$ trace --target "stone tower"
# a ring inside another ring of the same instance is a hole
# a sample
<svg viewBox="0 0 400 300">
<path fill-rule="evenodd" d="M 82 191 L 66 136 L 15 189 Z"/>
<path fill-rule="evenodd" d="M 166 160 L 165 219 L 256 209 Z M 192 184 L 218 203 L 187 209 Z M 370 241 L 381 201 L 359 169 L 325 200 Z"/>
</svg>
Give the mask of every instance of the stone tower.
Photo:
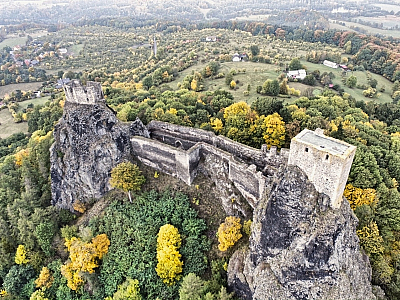
<svg viewBox="0 0 400 300">
<path fill-rule="evenodd" d="M 78 80 L 73 80 L 63 86 L 66 97 L 66 102 L 72 103 L 83 104 L 94 104 L 100 102 L 105 102 L 104 95 L 102 91 L 101 84 L 97 82 L 88 81 L 86 86 L 81 85 Z"/>
<path fill-rule="evenodd" d="M 292 139 L 290 149 L 288 164 L 297 166 L 305 172 L 310 180 L 314 185 L 317 191 L 325 194 L 330 197 L 332 207 L 336 208 L 340 207 L 342 201 L 342 197 L 355 153 L 356 147 L 347 143 L 324 135 L 323 130 L 318 128 L 314 131 L 305 129 Z"/>
</svg>

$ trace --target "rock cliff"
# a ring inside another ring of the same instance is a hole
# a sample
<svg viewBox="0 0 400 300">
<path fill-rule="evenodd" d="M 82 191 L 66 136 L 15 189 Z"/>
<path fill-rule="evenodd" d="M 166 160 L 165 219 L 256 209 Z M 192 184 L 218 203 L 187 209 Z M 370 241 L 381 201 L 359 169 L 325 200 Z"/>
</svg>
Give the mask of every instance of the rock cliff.
<svg viewBox="0 0 400 300">
<path fill-rule="evenodd" d="M 120 122 L 111 109 L 108 109 L 104 103 L 90 104 L 78 104 L 66 102 L 63 117 L 55 127 L 54 132 L 55 142 L 50 150 L 52 190 L 52 204 L 65 209 L 71 209 L 75 201 L 85 202 L 102 197 L 110 188 L 109 183 L 109 175 L 112 168 L 125 159 L 130 158 L 131 150 L 130 137 L 134 135 L 149 136 L 147 130 L 139 119 L 129 124 Z"/>
<path fill-rule="evenodd" d="M 344 201 L 339 209 L 334 209 L 329 206 L 329 198 L 317 192 L 304 173 L 297 167 L 289 166 L 271 182 L 268 194 L 258 205 L 255 209 L 249 248 L 236 251 L 229 262 L 228 273 L 228 281 L 233 290 L 244 299 L 270 300 L 287 299 L 299 300 L 304 299 L 375 299 L 370 281 L 371 273 L 368 258 L 360 253 L 359 242 L 355 232 L 358 221 L 351 210 L 348 202 Z"/>
</svg>

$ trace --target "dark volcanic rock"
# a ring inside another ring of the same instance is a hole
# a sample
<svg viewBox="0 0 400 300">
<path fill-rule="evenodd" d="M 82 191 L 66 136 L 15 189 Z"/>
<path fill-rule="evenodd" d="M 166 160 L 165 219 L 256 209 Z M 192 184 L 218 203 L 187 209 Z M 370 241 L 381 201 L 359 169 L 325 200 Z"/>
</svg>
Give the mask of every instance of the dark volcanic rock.
<svg viewBox="0 0 400 300">
<path fill-rule="evenodd" d="M 343 201 L 340 209 L 332 209 L 329 205 L 329 198 L 318 193 L 302 171 L 296 167 L 287 167 L 271 185 L 269 196 L 259 203 L 255 210 L 249 249 L 237 251 L 230 260 L 228 271 L 228 278 L 230 286 L 244 299 L 347 299 L 376 299 L 372 292 L 372 287 L 370 282 L 371 270 L 367 257 L 361 254 L 359 247 L 359 242 L 355 232 L 358 222 L 347 201 Z"/>
<path fill-rule="evenodd" d="M 72 204 L 77 200 L 85 202 L 91 199 L 98 199 L 111 189 L 108 182 L 111 169 L 117 164 L 130 157 L 131 153 L 130 137 L 134 135 L 149 136 L 147 130 L 140 120 L 128 124 L 119 121 L 112 110 L 102 103 L 86 105 L 66 102 L 63 117 L 55 127 L 54 132 L 55 142 L 50 150 L 51 164 L 52 198 L 53 205 L 72 210 Z"/>
</svg>

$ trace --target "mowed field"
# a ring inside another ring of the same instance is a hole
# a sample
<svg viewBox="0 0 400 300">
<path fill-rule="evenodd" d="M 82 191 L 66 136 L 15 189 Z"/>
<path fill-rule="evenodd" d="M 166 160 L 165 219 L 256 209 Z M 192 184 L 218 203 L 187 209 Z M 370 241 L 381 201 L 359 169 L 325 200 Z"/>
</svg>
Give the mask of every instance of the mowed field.
<svg viewBox="0 0 400 300">
<path fill-rule="evenodd" d="M 13 118 L 11 114 L 7 108 L 0 110 L 0 138 L 5 138 L 15 133 L 21 132 L 28 133 L 28 127 L 27 122 L 15 123 Z M 43 105 L 44 103 L 50 99 L 50 97 L 43 97 L 24 101 L 19 103 L 19 107 L 18 111 L 26 109 L 29 104 L 34 104 L 35 106 L 39 105 Z"/>
<path fill-rule="evenodd" d="M 354 29 L 350 26 L 358 27 L 368 31 L 366 32 L 372 35 L 379 34 L 387 36 L 391 36 L 395 38 L 400 38 L 400 30 L 387 30 L 383 29 L 375 28 L 357 23 L 351 22 L 344 22 L 347 26 L 343 26 L 333 22 L 335 20 L 330 20 L 329 24 L 331 29 L 347 30 L 354 31 Z"/>
<path fill-rule="evenodd" d="M 393 83 L 381 76 L 376 74 L 371 73 L 372 77 L 378 81 L 377 88 L 379 92 L 380 87 L 385 86 L 385 92 L 380 92 L 380 97 L 376 98 L 368 98 L 363 95 L 363 89 L 353 88 L 349 88 L 342 83 L 341 78 L 341 74 L 342 72 L 340 68 L 336 69 L 330 68 L 324 65 L 320 64 L 316 64 L 304 61 L 301 63 L 307 67 L 307 72 L 311 72 L 315 70 L 319 70 L 321 74 L 325 72 L 332 72 L 336 77 L 332 80 L 333 84 L 337 84 L 341 86 L 344 90 L 346 92 L 353 96 L 356 100 L 360 100 L 369 101 L 373 100 L 380 103 L 392 102 L 391 93 Z M 357 76 L 357 84 L 361 84 L 368 85 L 366 72 L 358 71 L 348 72 L 347 78 L 352 75 Z"/>
<path fill-rule="evenodd" d="M 0 138 L 6 138 L 11 135 L 15 133 L 22 132 L 26 132 L 28 131 L 28 127 L 27 122 L 15 123 L 12 116 L 8 110 L 9 109 L 3 109 L 1 110 L 0 111 Z"/>
<path fill-rule="evenodd" d="M 13 91 L 17 90 L 26 91 L 35 91 L 39 89 L 42 85 L 42 82 L 33 82 L 31 83 L 25 83 L 11 84 L 4 86 L 0 86 L 0 98 L 5 98 L 3 97 L 7 94 L 11 94 Z"/>
</svg>

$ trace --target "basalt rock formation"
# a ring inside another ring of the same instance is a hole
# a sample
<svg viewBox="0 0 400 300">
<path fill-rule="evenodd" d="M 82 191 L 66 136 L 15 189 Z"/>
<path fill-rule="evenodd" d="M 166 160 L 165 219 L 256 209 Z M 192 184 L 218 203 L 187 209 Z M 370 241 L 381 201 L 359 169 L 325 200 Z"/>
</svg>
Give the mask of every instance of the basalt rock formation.
<svg viewBox="0 0 400 300">
<path fill-rule="evenodd" d="M 297 167 L 289 166 L 271 182 L 268 196 L 259 202 L 255 210 L 249 248 L 236 251 L 229 262 L 228 273 L 228 281 L 232 289 L 244 299 L 270 300 L 333 299 L 339 300 L 362 299 L 368 300 L 376 299 L 372 292 L 371 279 L 371 270 L 368 257 L 360 252 L 358 237 L 355 232 L 358 221 L 350 208 L 348 201 L 344 200 L 339 209 L 334 209 L 329 205 L 330 201 L 326 195 L 318 193 L 305 174 Z"/>
<path fill-rule="evenodd" d="M 78 104 L 66 102 L 63 116 L 59 123 L 55 126 L 54 133 L 55 142 L 50 150 L 52 189 L 52 204 L 65 209 L 72 209 L 73 203 L 77 201 L 85 202 L 102 197 L 110 189 L 109 178 L 112 168 L 124 160 L 130 158 L 131 152 L 130 136 L 137 135 L 148 137 L 148 132 L 139 119 L 129 124 L 119 121 L 111 109 L 107 109 L 103 103 L 93 104 Z"/>
</svg>

